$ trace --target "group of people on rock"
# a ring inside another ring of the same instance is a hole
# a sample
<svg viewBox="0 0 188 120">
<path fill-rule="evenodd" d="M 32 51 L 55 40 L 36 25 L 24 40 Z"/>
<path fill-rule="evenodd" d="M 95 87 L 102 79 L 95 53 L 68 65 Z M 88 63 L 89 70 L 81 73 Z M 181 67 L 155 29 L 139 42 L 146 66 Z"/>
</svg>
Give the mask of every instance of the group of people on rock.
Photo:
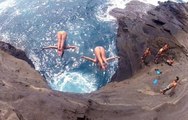
<svg viewBox="0 0 188 120">
<path fill-rule="evenodd" d="M 81 58 L 92 62 L 98 64 L 101 69 L 104 70 L 106 69 L 109 61 L 120 57 L 116 56 L 107 58 L 106 55 L 106 53 L 104 47 L 100 46 L 96 46 L 94 50 L 95 57 L 94 59 L 86 56 L 82 56 Z M 57 45 L 45 47 L 42 49 L 57 49 L 57 51 L 58 55 L 62 57 L 64 53 L 64 50 L 69 49 L 76 49 L 77 47 L 78 46 L 70 45 L 65 45 L 65 44 L 67 37 L 67 33 L 64 31 L 59 31 L 57 34 L 57 40 L 58 38 Z M 166 44 L 161 48 L 160 48 L 156 56 L 155 57 L 154 62 L 157 64 L 160 58 L 164 58 L 165 53 L 169 50 L 170 46 L 167 44 Z M 175 77 L 177 78 L 171 82 L 167 87 L 160 91 L 160 92 L 164 94 L 169 90 L 176 87 L 179 79 L 179 77 Z M 149 48 L 147 48 L 144 52 L 143 56 L 141 58 L 142 63 L 146 64 L 146 58 L 152 54 L 151 49 Z M 166 63 L 171 66 L 174 62 L 175 61 L 171 58 L 169 56 L 166 60 L 165 58 L 165 63 Z"/>
<path fill-rule="evenodd" d="M 156 56 L 155 57 L 154 61 L 157 65 L 159 61 L 159 59 L 163 58 L 164 62 L 171 66 L 174 62 L 174 60 L 170 57 L 165 58 L 165 53 L 169 50 L 170 46 L 166 43 L 162 48 L 160 48 Z M 149 48 L 147 48 L 144 52 L 143 56 L 141 57 L 142 63 L 147 64 L 146 59 L 147 57 L 151 55 L 151 49 Z"/>
<path fill-rule="evenodd" d="M 100 46 L 96 46 L 94 50 L 95 57 L 94 59 L 89 57 L 84 56 L 80 57 L 84 59 L 92 62 L 98 64 L 101 69 L 104 70 L 107 68 L 107 65 L 110 60 L 113 60 L 120 57 L 116 56 L 108 58 L 106 57 L 106 53 L 104 47 Z M 45 47 L 42 49 L 57 49 L 57 51 L 58 55 L 62 57 L 64 53 L 64 50 L 69 49 L 76 49 L 77 47 L 78 46 L 70 45 L 72 46 L 65 45 L 65 44 L 67 37 L 67 33 L 64 31 L 59 31 L 57 34 L 57 40 L 58 38 L 57 45 Z"/>
<path fill-rule="evenodd" d="M 173 62 L 174 64 L 174 59 L 171 59 L 173 58 L 167 56 L 167 58 L 165 54 L 169 49 L 170 47 L 166 42 L 163 47 L 159 49 L 159 52 L 158 50 L 157 54 L 154 59 L 154 63 L 158 64 L 159 63 L 159 59 L 160 59 L 162 58 L 165 63 L 171 66 L 172 66 Z M 172 89 L 175 89 L 178 83 L 179 79 L 178 75 L 177 77 L 176 75 L 176 79 L 175 79 L 166 87 L 164 89 L 160 90 L 160 93 L 164 94 L 168 91 Z M 147 65 L 146 58 L 152 54 L 150 53 L 152 53 L 150 48 L 147 48 L 144 52 L 143 56 L 141 58 L 142 64 L 143 62 L 146 66 Z"/>
</svg>

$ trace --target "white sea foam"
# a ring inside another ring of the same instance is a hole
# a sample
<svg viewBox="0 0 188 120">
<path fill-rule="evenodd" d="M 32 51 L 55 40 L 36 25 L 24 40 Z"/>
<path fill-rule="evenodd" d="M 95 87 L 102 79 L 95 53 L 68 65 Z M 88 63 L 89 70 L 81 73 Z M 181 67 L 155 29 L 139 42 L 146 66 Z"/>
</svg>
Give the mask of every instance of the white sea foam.
<svg viewBox="0 0 188 120">
<path fill-rule="evenodd" d="M 16 0 L 5 0 L 5 1 L 0 3 L 0 14 L 6 10 L 8 8 L 15 6 L 16 2 Z"/>
<path fill-rule="evenodd" d="M 41 63 L 39 58 L 32 52 L 31 54 L 30 52 L 30 56 L 29 56 L 33 63 L 34 63 L 35 67 L 36 70 L 40 71 L 40 63 Z"/>
<path fill-rule="evenodd" d="M 55 75 L 52 79 L 54 80 L 49 84 L 51 85 L 53 89 L 60 91 L 69 92 L 82 93 L 86 93 L 94 91 L 97 89 L 95 83 L 96 78 L 93 77 L 95 76 L 90 75 L 86 75 L 79 72 L 65 72 L 63 73 Z"/>
<path fill-rule="evenodd" d="M 127 3 L 133 0 L 108 0 L 104 5 L 103 3 L 100 7 L 99 5 L 98 12 L 96 13 L 96 17 L 97 17 L 99 21 L 112 21 L 116 19 L 110 15 L 109 14 L 110 11 L 115 8 L 119 8 L 123 9 L 125 8 Z M 150 4 L 157 6 L 158 4 L 158 0 L 139 0 L 139 1 Z M 183 2 L 188 2 L 188 0 L 180 0 Z M 168 0 L 160 0 L 160 2 L 164 2 Z M 177 2 L 177 0 L 171 0 L 169 1 Z"/>
<path fill-rule="evenodd" d="M 96 14 L 96 18 L 97 16 L 98 20 L 104 21 L 108 21 L 115 20 L 114 17 L 113 17 L 110 15 L 109 14 L 110 11 L 115 8 L 123 8 L 121 9 L 125 8 L 126 4 L 132 0 L 109 0 L 104 4 L 103 4 L 100 6 L 99 7 L 97 11 L 98 11 Z"/>
<path fill-rule="evenodd" d="M 98 86 L 96 85 L 99 79 L 94 74 L 90 73 L 84 73 L 81 71 L 73 72 L 71 68 L 77 68 L 82 63 L 82 59 L 74 59 L 80 57 L 73 53 L 69 52 L 70 56 L 75 56 L 73 57 L 57 58 L 56 59 L 57 55 L 55 51 L 51 50 L 50 52 L 46 51 L 40 55 L 39 53 L 29 52 L 30 57 L 34 63 L 37 70 L 42 71 L 44 70 L 46 75 L 47 79 L 49 78 L 49 83 L 53 89 L 61 91 L 70 92 L 88 93 L 96 90 Z M 16 17 L 23 13 L 34 12 L 38 10 L 39 6 L 31 7 L 31 6 L 22 10 L 15 7 L 21 0 L 3 0 L 5 1 L 0 3 L 0 14 L 5 13 L 9 8 L 14 7 L 14 12 L 10 14 L 8 18 L 4 21 L 0 28 L 0 30 L 7 27 L 14 19 Z M 65 22 L 68 27 L 69 34 L 73 34 L 75 40 L 71 44 L 78 46 L 84 46 L 84 41 L 82 39 L 80 31 L 83 31 L 84 38 L 89 38 L 90 34 L 85 31 L 89 31 L 91 28 L 95 28 L 95 26 L 89 25 L 85 22 L 84 18 L 75 18 L 81 21 L 79 23 Z M 98 11 L 96 15 L 99 20 L 106 21 L 110 21 L 114 19 L 108 14 L 110 10 L 117 7 L 122 9 L 125 8 L 126 4 L 132 0 L 109 0 L 100 6 Z M 23 47 L 23 49 L 30 47 L 28 46 L 24 46 L 27 42 L 28 38 L 24 35 L 20 35 L 15 33 L 10 33 L 7 32 L 1 35 L 6 41 L 13 40 L 15 41 L 11 41 L 18 47 Z M 53 43 L 51 35 L 55 33 L 63 24 L 61 21 L 60 24 L 56 23 L 54 25 L 55 27 L 50 26 L 48 31 L 51 31 L 46 33 L 46 38 L 42 38 L 45 43 L 41 47 L 46 46 Z M 109 57 L 115 56 L 115 44 L 113 41 L 108 47 Z M 109 66 L 108 73 L 113 76 L 114 73 L 114 67 L 117 66 L 117 60 L 110 63 Z M 143 2 L 152 4 L 157 6 L 157 1 L 153 0 L 142 0 Z M 29 27 L 28 31 L 32 33 L 36 27 L 34 25 Z M 81 47 L 79 48 L 82 49 L 77 51 L 80 55 L 84 55 L 83 50 L 85 48 Z M 41 14 L 37 14 L 34 20 L 36 20 L 43 15 Z M 93 49 L 88 49 L 87 53 L 88 52 L 93 52 Z M 33 46 L 37 46 L 38 42 L 34 43 L 33 42 Z M 46 5 L 48 3 L 43 1 L 42 5 Z M 89 65 L 89 67 L 93 67 L 95 63 Z M 104 77 L 105 72 L 102 72 Z M 33 37 L 36 39 L 37 35 Z M 44 26 L 49 24 L 43 24 Z M 69 35 L 69 39 L 72 39 Z M 45 52 L 49 54 L 49 57 Z M 66 58 L 70 58 L 67 61 Z M 29 26 L 29 21 L 27 25 Z M 66 57 L 67 52 L 65 52 Z M 47 65 L 46 63 L 51 63 Z"/>
</svg>

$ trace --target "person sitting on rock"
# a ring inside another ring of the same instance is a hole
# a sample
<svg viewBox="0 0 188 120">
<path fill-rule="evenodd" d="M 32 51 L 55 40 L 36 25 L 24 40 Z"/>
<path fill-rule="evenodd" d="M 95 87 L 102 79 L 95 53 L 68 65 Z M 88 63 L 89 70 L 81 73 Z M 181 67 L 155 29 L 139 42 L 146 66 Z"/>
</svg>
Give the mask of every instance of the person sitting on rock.
<svg viewBox="0 0 188 120">
<path fill-rule="evenodd" d="M 145 60 L 146 58 L 147 57 L 151 55 L 151 49 L 149 48 L 147 48 L 144 52 L 143 56 L 141 57 L 142 63 L 147 64 Z"/>
<path fill-rule="evenodd" d="M 179 77 L 177 75 L 176 79 L 171 82 L 167 87 L 162 90 L 159 91 L 163 94 L 165 94 L 168 90 L 172 89 L 175 89 L 179 80 Z"/>
<path fill-rule="evenodd" d="M 59 56 L 63 56 L 64 52 L 64 49 L 75 49 L 78 47 L 74 46 L 66 46 L 65 43 L 67 37 L 67 33 L 64 31 L 59 31 L 57 34 L 57 40 L 58 38 L 57 45 L 53 46 L 44 47 L 43 49 L 57 49 L 57 52 Z"/>
<path fill-rule="evenodd" d="M 169 50 L 169 45 L 167 43 L 160 49 L 159 50 L 155 58 L 154 62 L 157 63 L 158 63 L 158 59 L 162 57 L 164 54 L 165 53 Z"/>
<path fill-rule="evenodd" d="M 173 62 L 174 64 L 174 59 L 169 57 L 169 58 L 165 60 L 165 63 L 169 65 L 170 66 L 172 66 Z"/>
<path fill-rule="evenodd" d="M 83 56 L 81 58 L 91 61 L 91 62 L 98 63 L 98 64 L 100 67 L 101 68 L 104 70 L 106 69 L 108 61 L 118 58 L 120 58 L 118 56 L 107 58 L 106 59 L 106 54 L 105 50 L 102 46 L 98 46 L 96 47 L 95 47 L 94 51 L 95 55 L 95 59 L 89 57 Z"/>
</svg>

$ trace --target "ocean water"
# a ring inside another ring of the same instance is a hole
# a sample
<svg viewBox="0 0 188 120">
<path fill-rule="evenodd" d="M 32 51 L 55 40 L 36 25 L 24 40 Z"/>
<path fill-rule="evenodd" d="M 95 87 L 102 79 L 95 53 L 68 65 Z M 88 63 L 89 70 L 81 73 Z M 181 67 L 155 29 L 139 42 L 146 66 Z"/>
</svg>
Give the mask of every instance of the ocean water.
<svg viewBox="0 0 188 120">
<path fill-rule="evenodd" d="M 93 50 L 97 45 L 104 46 L 108 57 L 115 56 L 116 52 L 115 42 L 117 25 L 114 18 L 107 13 L 115 7 L 124 8 L 126 3 L 131 0 L 31 0 L 0 0 L 0 37 L 3 41 L 8 42 L 17 47 L 25 51 L 28 56 L 33 62 L 36 68 L 46 79 L 50 87 L 55 90 L 67 92 L 88 93 L 96 90 L 107 84 L 117 68 L 117 60 L 116 60 L 108 64 L 108 70 L 102 71 L 98 69 L 97 65 L 87 61 L 82 60 L 81 56 L 85 55 L 94 58 Z M 59 57 L 58 56 L 55 50 L 41 50 L 41 48 L 50 45 L 55 45 L 57 41 L 56 33 L 61 30 L 68 32 L 67 45 L 75 45 L 79 47 L 79 49 L 74 51 L 70 50 L 65 51 L 63 58 Z M 141 0 L 144 2 L 157 5 L 157 1 L 153 0 Z M 175 1 L 178 2 L 188 2 L 186 1 Z"/>
</svg>

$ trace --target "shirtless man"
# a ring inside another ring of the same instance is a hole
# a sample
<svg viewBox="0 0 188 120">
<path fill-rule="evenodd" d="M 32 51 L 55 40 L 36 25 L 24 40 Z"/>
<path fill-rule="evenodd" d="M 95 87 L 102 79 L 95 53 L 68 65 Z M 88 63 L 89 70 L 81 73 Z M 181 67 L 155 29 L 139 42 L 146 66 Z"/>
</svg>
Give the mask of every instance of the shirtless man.
<svg viewBox="0 0 188 120">
<path fill-rule="evenodd" d="M 146 57 L 150 56 L 151 55 L 151 51 L 150 48 L 147 48 L 144 52 L 143 56 L 141 57 L 142 63 L 146 64 L 146 60 L 145 62 Z"/>
<path fill-rule="evenodd" d="M 105 49 L 101 46 L 97 46 L 94 50 L 95 55 L 95 59 L 89 57 L 83 56 L 82 57 L 82 58 L 95 63 L 98 63 L 101 69 L 102 68 L 104 71 L 106 69 L 108 61 L 112 60 L 116 58 L 120 58 L 118 56 L 107 58 L 106 59 L 106 54 Z"/>
<path fill-rule="evenodd" d="M 179 78 L 177 75 L 176 79 L 171 82 L 167 87 L 162 90 L 159 91 L 163 94 L 165 94 L 168 90 L 172 89 L 175 89 L 177 85 Z"/>
<path fill-rule="evenodd" d="M 64 49 L 76 49 L 76 46 L 65 46 L 65 42 L 67 38 L 67 33 L 64 31 L 59 31 L 57 34 L 57 40 L 58 38 L 57 45 L 53 46 L 44 47 L 43 49 L 51 49 L 49 48 L 53 49 L 57 49 L 57 52 L 59 56 L 63 56 L 64 52 Z"/>
<path fill-rule="evenodd" d="M 170 66 L 172 66 L 173 62 L 174 64 L 174 59 L 169 57 L 170 58 L 168 58 L 165 60 L 163 61 Z"/>
<path fill-rule="evenodd" d="M 155 58 L 155 63 L 157 63 L 159 58 L 163 56 L 165 52 L 167 52 L 169 49 L 169 45 L 167 43 L 160 49 L 159 50 Z"/>
</svg>

